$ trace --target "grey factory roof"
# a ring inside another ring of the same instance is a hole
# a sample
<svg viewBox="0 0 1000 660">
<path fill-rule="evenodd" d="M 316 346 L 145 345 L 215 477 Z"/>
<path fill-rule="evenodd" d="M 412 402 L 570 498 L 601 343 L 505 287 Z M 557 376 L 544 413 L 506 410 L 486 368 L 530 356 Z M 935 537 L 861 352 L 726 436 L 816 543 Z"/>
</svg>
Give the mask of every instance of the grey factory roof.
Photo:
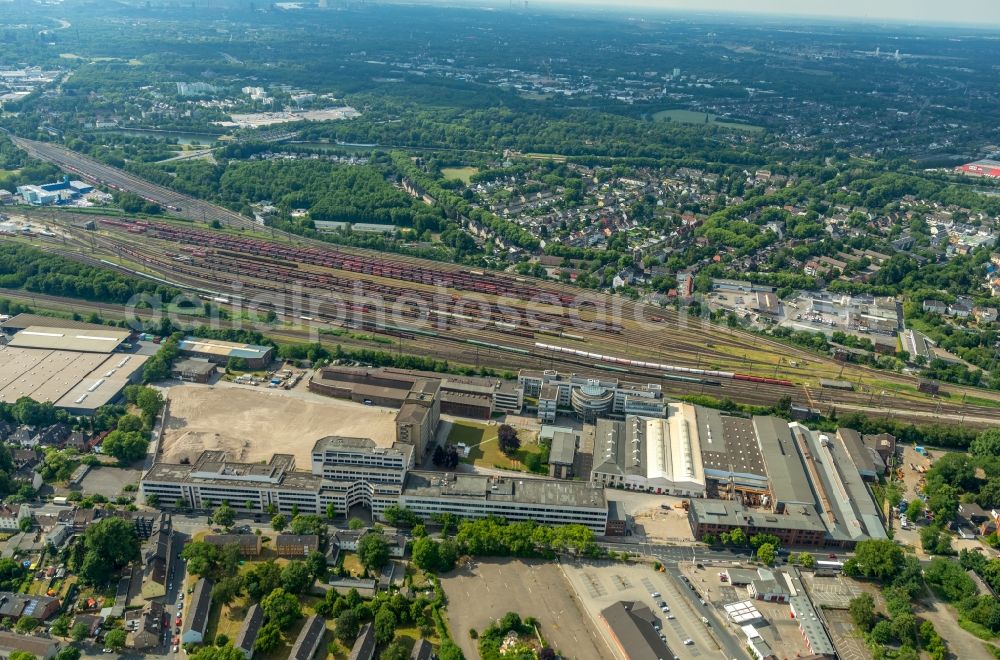
<svg viewBox="0 0 1000 660">
<path fill-rule="evenodd" d="M 272 351 L 272 347 L 238 343 L 218 340 L 201 339 L 193 337 L 186 337 L 179 343 L 179 349 L 183 352 L 189 352 L 202 354 L 253 359 L 264 358 Z"/>
<path fill-rule="evenodd" d="M 837 434 L 846 446 L 848 454 L 859 471 L 877 473 L 873 451 L 865 446 L 861 435 L 858 431 L 848 428 L 838 428 Z"/>
<path fill-rule="evenodd" d="M 748 419 L 720 414 L 718 411 L 696 406 L 696 415 L 703 463 L 706 473 L 712 476 L 723 476 L 727 474 L 749 475 L 766 478 L 767 474 L 755 431 L 753 422 Z"/>
<path fill-rule="evenodd" d="M 569 507 L 595 508 L 606 509 L 606 501 L 603 488 L 597 488 L 586 482 L 531 478 L 519 479 L 470 474 L 421 471 L 409 471 L 401 494 L 405 497 L 460 498 Z"/>
<path fill-rule="evenodd" d="M 109 326 L 84 322 L 75 320 L 27 313 L 21 313 L 0 324 L 3 330 L 8 332 L 22 330 L 33 326 L 48 328 L 64 328 L 76 330 L 108 330 Z"/>
<path fill-rule="evenodd" d="M 553 463 L 563 465 L 571 465 L 573 464 L 577 446 L 577 434 L 574 432 L 558 431 L 553 434 L 549 456 L 549 463 Z"/>
<path fill-rule="evenodd" d="M 41 402 L 51 402 L 59 407 L 82 411 L 93 410 L 113 400 L 147 360 L 147 356 L 25 348 L 20 348 L 10 345 L 0 349 L 0 401 L 11 402 L 26 396 Z"/>
<path fill-rule="evenodd" d="M 816 501 L 823 520 L 831 536 L 836 539 L 862 540 L 866 538 L 886 538 L 886 533 L 877 507 L 847 449 L 838 437 L 809 431 L 795 424 L 792 431 L 801 434 L 808 448 L 807 463 L 815 476 L 811 483 L 816 495 Z"/>
<path fill-rule="evenodd" d="M 598 419 L 596 424 L 593 472 L 620 475 L 645 475 L 644 464 L 645 452 L 635 452 L 629 451 L 626 425 L 624 422 L 605 419 Z"/>
<path fill-rule="evenodd" d="M 786 421 L 774 416 L 754 416 L 753 422 L 774 498 L 776 503 L 785 504 L 814 504 L 814 499 L 802 460 L 790 427 Z"/>
<path fill-rule="evenodd" d="M 12 337 L 9 344 L 14 347 L 101 353 L 111 353 L 130 336 L 129 331 L 108 328 L 96 329 L 78 329 L 63 327 L 39 326 L 31 326 L 19 332 Z"/>
<path fill-rule="evenodd" d="M 602 610 L 601 614 L 630 660 L 660 660 L 673 657 L 673 653 L 657 633 L 653 625 L 656 617 L 649 608 L 640 603 L 620 601 Z"/>
</svg>

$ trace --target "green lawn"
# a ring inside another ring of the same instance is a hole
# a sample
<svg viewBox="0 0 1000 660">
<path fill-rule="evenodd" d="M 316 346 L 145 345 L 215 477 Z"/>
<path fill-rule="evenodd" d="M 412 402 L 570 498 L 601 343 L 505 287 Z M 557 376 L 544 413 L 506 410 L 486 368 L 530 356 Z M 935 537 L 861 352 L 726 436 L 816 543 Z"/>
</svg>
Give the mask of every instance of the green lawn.
<svg viewBox="0 0 1000 660">
<path fill-rule="evenodd" d="M 448 444 L 464 444 L 470 448 L 468 456 L 460 458 L 462 462 L 482 467 L 493 467 L 505 469 L 527 470 L 523 462 L 528 454 L 540 454 L 543 450 L 532 435 L 524 431 L 518 432 L 522 445 L 514 457 L 508 457 L 500 451 L 497 437 L 499 425 L 492 426 L 470 422 L 455 422 L 448 436 Z"/>
<path fill-rule="evenodd" d="M 479 172 L 479 168 L 469 166 L 465 167 L 461 167 L 441 168 L 441 172 L 445 179 L 458 179 L 462 181 L 466 184 L 470 184 L 471 176 Z"/>
<path fill-rule="evenodd" d="M 654 121 L 672 121 L 685 124 L 711 124 L 722 127 L 752 132 L 758 132 L 763 130 L 762 127 L 746 124 L 721 120 L 711 113 L 706 113 L 682 109 L 671 109 L 657 112 L 653 114 Z M 706 123 L 706 116 L 709 118 Z"/>
</svg>

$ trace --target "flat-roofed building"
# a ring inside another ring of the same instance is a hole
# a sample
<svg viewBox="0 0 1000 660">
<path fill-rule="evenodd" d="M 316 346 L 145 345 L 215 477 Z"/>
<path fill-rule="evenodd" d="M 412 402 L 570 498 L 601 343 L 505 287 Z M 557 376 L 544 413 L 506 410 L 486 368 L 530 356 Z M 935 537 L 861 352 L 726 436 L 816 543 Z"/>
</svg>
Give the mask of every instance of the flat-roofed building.
<svg viewBox="0 0 1000 660">
<path fill-rule="evenodd" d="M 596 483 L 606 487 L 618 487 L 684 496 L 703 497 L 707 491 L 694 406 L 683 403 L 670 403 L 666 418 L 653 418 L 630 416 L 623 422 L 602 419 L 597 422 L 595 442 L 595 458 L 591 478 Z"/>
<path fill-rule="evenodd" d="M 216 364 L 206 359 L 198 359 L 190 358 L 175 362 L 171 369 L 171 377 L 184 381 L 199 383 L 207 383 L 215 373 L 217 368 Z"/>
<path fill-rule="evenodd" d="M 749 537 L 759 533 L 773 534 L 778 537 L 784 547 L 823 547 L 826 543 L 826 528 L 812 504 L 788 506 L 783 513 L 749 509 L 738 502 L 725 500 L 705 500 L 693 499 L 689 506 L 689 519 L 695 537 L 700 540 L 709 535 L 716 537 L 725 532 L 739 528 Z"/>
<path fill-rule="evenodd" d="M 440 390 L 440 381 L 421 379 L 414 383 L 396 417 L 396 441 L 414 446 L 417 459 L 422 459 L 437 430 L 440 420 L 441 409 Z"/>
<path fill-rule="evenodd" d="M 53 404 L 74 414 L 93 414 L 99 407 L 116 401 L 126 385 L 137 382 L 147 357 L 139 355 L 16 347 L 8 345 L 0 353 L 0 402 L 13 403 L 25 396 L 40 402 Z"/>
<path fill-rule="evenodd" d="M 15 334 L 9 341 L 9 346 L 21 348 L 68 351 L 83 353 L 112 353 L 131 336 L 129 331 L 108 328 L 83 330 L 74 328 L 31 326 Z"/>
<path fill-rule="evenodd" d="M 12 334 L 31 327 L 48 328 L 60 328 L 76 330 L 108 330 L 110 326 L 68 319 L 28 313 L 24 313 L 16 315 L 5 321 L 0 322 L 0 331 L 7 334 Z"/>
<path fill-rule="evenodd" d="M 518 383 L 526 396 L 538 399 L 538 420 L 544 423 L 553 423 L 557 409 L 571 412 L 579 418 L 591 422 L 599 418 L 608 417 L 619 419 L 631 415 L 655 417 L 665 417 L 666 406 L 660 385 L 653 383 L 638 383 L 624 382 L 611 378 L 560 373 L 556 371 L 521 370 L 518 375 Z"/>
<path fill-rule="evenodd" d="M 561 479 L 572 479 L 574 475 L 573 471 L 580 435 L 572 431 L 559 430 L 554 432 L 551 441 L 549 455 L 549 476 Z"/>
<path fill-rule="evenodd" d="M 716 410 L 696 406 L 696 416 L 702 459 L 709 495 L 717 494 L 721 496 L 734 497 L 760 502 L 769 492 L 769 482 L 753 422 L 749 419 L 722 414 Z"/>
<path fill-rule="evenodd" d="M 514 521 L 532 520 L 544 524 L 579 524 L 587 526 L 596 534 L 603 535 L 607 526 L 608 508 L 603 489 L 584 482 L 531 478 L 523 479 L 471 474 L 410 471 L 399 500 L 400 505 L 425 518 L 441 513 L 451 513 L 459 517 L 469 518 L 500 517 Z"/>
<path fill-rule="evenodd" d="M 186 356 L 206 359 L 217 364 L 225 364 L 232 358 L 244 359 L 251 370 L 265 369 L 271 362 L 273 355 L 273 347 L 238 343 L 211 339 L 202 339 L 194 337 L 186 337 L 180 342 L 178 347 L 181 354 Z"/>
</svg>

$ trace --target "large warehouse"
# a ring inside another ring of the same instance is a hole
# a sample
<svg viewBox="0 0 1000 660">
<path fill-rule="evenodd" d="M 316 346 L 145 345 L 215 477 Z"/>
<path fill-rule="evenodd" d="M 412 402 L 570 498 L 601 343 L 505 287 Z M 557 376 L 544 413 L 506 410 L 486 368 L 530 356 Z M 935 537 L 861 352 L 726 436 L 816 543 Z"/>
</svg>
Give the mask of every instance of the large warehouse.
<svg viewBox="0 0 1000 660">
<path fill-rule="evenodd" d="M 0 401 L 12 403 L 25 396 L 40 402 L 49 402 L 74 414 L 92 414 L 97 408 L 115 401 L 125 386 L 138 380 L 147 356 L 119 352 L 129 335 L 128 331 L 101 327 L 81 328 L 46 326 L 28 326 L 15 334 L 0 349 Z"/>
</svg>

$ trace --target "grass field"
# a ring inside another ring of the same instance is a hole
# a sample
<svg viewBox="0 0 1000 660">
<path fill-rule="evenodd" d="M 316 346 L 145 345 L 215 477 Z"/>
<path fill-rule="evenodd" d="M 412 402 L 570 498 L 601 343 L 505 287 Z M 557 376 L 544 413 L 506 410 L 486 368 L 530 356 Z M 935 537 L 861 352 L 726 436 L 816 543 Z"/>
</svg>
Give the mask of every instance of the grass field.
<svg viewBox="0 0 1000 660">
<path fill-rule="evenodd" d="M 441 171 L 442 175 L 447 179 L 458 179 L 462 181 L 466 184 L 470 183 L 471 176 L 479 172 L 479 169 L 475 167 L 453 167 L 451 168 L 442 168 Z"/>
<path fill-rule="evenodd" d="M 681 109 L 671 109 L 657 112 L 652 115 L 654 121 L 671 121 L 686 124 L 711 124 L 717 126 L 739 130 L 754 132 L 763 131 L 762 127 L 741 123 L 723 121 L 713 114 Z M 709 118 L 706 123 L 706 116 Z"/>
<path fill-rule="evenodd" d="M 522 446 L 513 457 L 508 457 L 500 450 L 497 436 L 499 427 L 469 422 L 455 422 L 447 438 L 450 444 L 464 444 L 470 448 L 468 456 L 460 458 L 462 462 L 481 467 L 493 467 L 505 469 L 528 470 L 524 463 L 525 457 L 531 454 L 540 454 L 542 449 L 537 442 L 537 438 L 522 430 L 518 433 Z"/>
</svg>

